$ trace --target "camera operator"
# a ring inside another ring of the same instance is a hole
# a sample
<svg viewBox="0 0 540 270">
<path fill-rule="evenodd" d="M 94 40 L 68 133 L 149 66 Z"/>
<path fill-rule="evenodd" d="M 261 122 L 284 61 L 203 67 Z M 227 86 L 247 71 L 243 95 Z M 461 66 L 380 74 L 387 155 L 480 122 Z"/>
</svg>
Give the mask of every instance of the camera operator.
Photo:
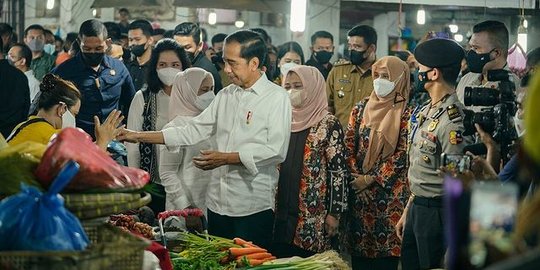
<svg viewBox="0 0 540 270">
<path fill-rule="evenodd" d="M 485 144 L 487 151 L 485 160 L 481 157 L 477 156 L 473 156 L 473 171 L 477 180 L 484 180 L 497 178 L 497 174 L 494 172 L 498 172 L 498 179 L 503 183 L 513 182 L 519 185 L 521 195 L 531 191 L 530 180 L 526 181 L 519 181 L 519 167 L 520 163 L 518 158 L 518 154 L 514 154 L 499 172 L 501 161 L 500 149 L 498 144 L 494 140 L 490 134 L 486 132 L 477 124 L 475 124 L 481 142 Z M 525 133 L 525 128 L 524 117 L 525 113 L 524 106 L 526 99 L 528 88 L 529 75 L 525 75 L 521 82 L 521 86 L 517 94 L 516 103 L 517 109 L 513 120 L 516 132 L 520 141 Z"/>
<path fill-rule="evenodd" d="M 464 147 L 472 142 L 472 137 L 464 136 L 463 113 L 463 104 L 459 101 L 454 88 L 464 54 L 463 48 L 454 41 L 447 39 L 432 39 L 419 44 L 416 49 L 414 54 L 419 64 L 419 72 L 418 79 L 428 93 L 431 99 L 419 112 L 411 117 L 412 130 L 410 135 L 409 168 L 408 174 L 412 195 L 409 200 L 400 220 L 396 226 L 397 235 L 402 239 L 402 251 L 401 255 L 403 269 L 428 269 L 441 267 L 446 248 L 444 241 L 442 198 L 443 194 L 443 178 L 439 176 L 437 170 L 440 164 L 442 153 L 461 155 Z"/>
<path fill-rule="evenodd" d="M 477 87 L 479 86 L 491 88 L 498 88 L 498 82 L 490 82 L 487 75 L 488 71 L 504 69 L 509 71 L 507 63 L 507 59 L 509 44 L 509 33 L 504 23 L 497 21 L 488 20 L 477 24 L 473 28 L 473 33 L 469 41 L 470 50 L 466 54 L 467 64 L 470 72 L 463 76 L 459 82 L 456 90 L 460 101 L 465 104 L 464 97 L 465 87 Z M 519 81 L 518 77 L 512 74 L 513 80 L 517 90 L 519 86 Z M 482 107 L 474 106 L 467 107 L 476 112 L 480 111 Z"/>
</svg>

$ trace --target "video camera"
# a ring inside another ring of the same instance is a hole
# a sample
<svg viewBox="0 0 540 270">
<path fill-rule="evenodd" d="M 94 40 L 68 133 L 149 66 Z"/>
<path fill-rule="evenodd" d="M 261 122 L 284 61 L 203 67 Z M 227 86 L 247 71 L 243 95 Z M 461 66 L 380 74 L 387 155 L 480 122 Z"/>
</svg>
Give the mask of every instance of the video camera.
<svg viewBox="0 0 540 270">
<path fill-rule="evenodd" d="M 464 122 L 465 131 L 462 135 L 473 135 L 476 131 L 475 124 L 479 124 L 483 130 L 492 135 L 495 141 L 501 145 L 501 154 L 504 160 L 508 160 L 509 149 L 517 137 L 512 118 L 515 114 L 517 109 L 515 103 L 516 98 L 515 93 L 515 83 L 510 79 L 509 72 L 501 69 L 488 71 L 488 81 L 494 82 L 498 82 L 498 88 L 494 89 L 481 87 L 465 87 L 464 100 L 465 106 L 491 106 L 491 108 L 485 108 L 480 112 L 476 112 L 469 110 L 464 110 Z"/>
</svg>

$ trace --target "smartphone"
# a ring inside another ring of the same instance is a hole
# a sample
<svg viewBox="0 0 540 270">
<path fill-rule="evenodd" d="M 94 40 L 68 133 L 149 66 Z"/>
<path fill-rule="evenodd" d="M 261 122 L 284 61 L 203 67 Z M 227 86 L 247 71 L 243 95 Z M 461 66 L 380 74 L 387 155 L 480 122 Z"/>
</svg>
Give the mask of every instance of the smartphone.
<svg viewBox="0 0 540 270">
<path fill-rule="evenodd" d="M 471 170 L 471 163 L 472 159 L 471 156 L 467 155 L 462 155 L 450 154 L 442 153 L 441 156 L 441 163 L 443 167 L 450 171 L 456 171 L 462 173 L 467 170 Z"/>
<path fill-rule="evenodd" d="M 518 207 L 518 185 L 511 183 L 507 183 L 503 185 L 497 182 L 477 182 L 472 186 L 469 228 L 470 242 L 468 247 L 469 259 L 471 264 L 479 269 L 485 266 L 488 253 L 487 243 L 506 253 L 510 252 L 515 248 L 512 244 L 511 232 L 513 231 Z"/>
</svg>

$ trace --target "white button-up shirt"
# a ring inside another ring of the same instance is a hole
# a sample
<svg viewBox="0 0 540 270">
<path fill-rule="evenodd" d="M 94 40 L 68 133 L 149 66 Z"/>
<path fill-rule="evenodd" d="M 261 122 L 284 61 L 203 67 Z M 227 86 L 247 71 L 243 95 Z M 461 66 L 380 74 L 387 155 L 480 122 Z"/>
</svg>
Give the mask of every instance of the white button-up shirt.
<svg viewBox="0 0 540 270">
<path fill-rule="evenodd" d="M 29 85 L 30 95 L 30 102 L 33 102 L 40 90 L 39 85 L 41 84 L 40 83 L 36 78 L 33 71 L 31 70 L 29 70 L 25 72 L 24 73 L 27 77 Z"/>
<path fill-rule="evenodd" d="M 224 152 L 238 152 L 242 165 L 228 165 L 213 169 L 212 178 L 208 188 L 207 201 L 208 209 L 218 214 L 237 217 L 246 216 L 274 208 L 275 202 L 275 195 L 278 179 L 278 165 L 285 160 L 288 147 L 292 120 L 291 106 L 288 94 L 284 89 L 268 80 L 264 73 L 250 89 L 244 89 L 232 84 L 220 91 L 209 107 L 187 125 L 164 129 L 163 133 L 165 144 L 170 148 L 194 145 L 215 135 L 217 144 L 217 151 Z"/>
</svg>

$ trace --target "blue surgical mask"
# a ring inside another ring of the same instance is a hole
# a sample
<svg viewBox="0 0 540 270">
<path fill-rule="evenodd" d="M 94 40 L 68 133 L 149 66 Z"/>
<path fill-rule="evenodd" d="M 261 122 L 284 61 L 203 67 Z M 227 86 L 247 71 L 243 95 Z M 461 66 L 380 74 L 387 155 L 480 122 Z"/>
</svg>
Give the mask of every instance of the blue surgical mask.
<svg viewBox="0 0 540 270">
<path fill-rule="evenodd" d="M 55 53 L 55 45 L 53 44 L 45 44 L 43 50 L 46 53 L 52 55 Z"/>
</svg>

